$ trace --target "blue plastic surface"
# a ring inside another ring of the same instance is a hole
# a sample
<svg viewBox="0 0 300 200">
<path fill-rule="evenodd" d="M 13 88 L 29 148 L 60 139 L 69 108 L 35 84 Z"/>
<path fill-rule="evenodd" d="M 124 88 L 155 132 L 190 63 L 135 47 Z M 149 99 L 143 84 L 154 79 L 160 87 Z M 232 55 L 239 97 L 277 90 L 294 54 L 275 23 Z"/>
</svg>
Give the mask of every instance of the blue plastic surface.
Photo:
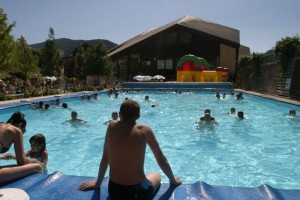
<svg viewBox="0 0 300 200">
<path fill-rule="evenodd" d="M 167 183 L 163 183 L 160 188 L 154 199 L 157 200 L 182 200 L 186 199 L 201 200 L 270 200 L 300 200 L 300 190 L 294 190 L 276 189 L 266 185 L 255 188 L 220 186 L 216 186 L 210 185 L 204 182 L 197 182 L 192 184 L 184 184 L 175 188 L 171 186 Z M 108 192 L 107 190 L 108 178 L 105 178 L 100 189 L 87 191 L 82 191 L 76 190 L 80 183 L 95 179 L 94 177 L 73 176 L 65 175 L 59 172 L 56 172 L 52 174 L 35 174 L 13 182 L 1 185 L 0 188 L 17 188 L 25 190 L 29 195 L 31 200 L 82 200 L 86 199 L 97 200 L 101 199 L 106 200 L 108 199 Z"/>
</svg>

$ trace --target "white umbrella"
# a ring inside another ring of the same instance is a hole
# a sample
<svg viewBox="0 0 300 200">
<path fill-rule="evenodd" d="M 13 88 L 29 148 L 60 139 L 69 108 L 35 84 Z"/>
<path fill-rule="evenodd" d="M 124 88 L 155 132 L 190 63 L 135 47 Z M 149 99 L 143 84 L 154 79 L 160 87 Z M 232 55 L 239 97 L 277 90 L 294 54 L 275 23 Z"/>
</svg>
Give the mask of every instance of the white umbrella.
<svg viewBox="0 0 300 200">
<path fill-rule="evenodd" d="M 142 81 L 144 78 L 144 76 L 140 75 L 136 75 L 138 76 L 134 76 L 133 79 L 138 81 Z"/>
<path fill-rule="evenodd" d="M 137 75 L 132 78 L 134 79 L 140 79 L 144 77 L 145 76 L 139 75 Z"/>
<path fill-rule="evenodd" d="M 53 81 L 56 81 L 58 79 L 54 76 L 52 76 L 49 78 Z"/>
<path fill-rule="evenodd" d="M 152 77 L 152 79 L 163 80 L 165 80 L 165 77 L 161 75 L 156 75 Z"/>
<path fill-rule="evenodd" d="M 58 79 L 54 76 L 50 76 L 52 77 L 46 76 L 42 78 L 46 80 L 56 81 Z"/>
<path fill-rule="evenodd" d="M 151 76 L 144 76 L 144 81 L 149 81 L 153 78 Z"/>
<path fill-rule="evenodd" d="M 136 75 L 138 76 L 134 76 L 133 79 L 139 81 L 149 81 L 153 78 L 150 76 Z"/>
<path fill-rule="evenodd" d="M 52 77 L 46 76 L 42 78 L 46 80 L 51 80 L 51 78 Z"/>
</svg>

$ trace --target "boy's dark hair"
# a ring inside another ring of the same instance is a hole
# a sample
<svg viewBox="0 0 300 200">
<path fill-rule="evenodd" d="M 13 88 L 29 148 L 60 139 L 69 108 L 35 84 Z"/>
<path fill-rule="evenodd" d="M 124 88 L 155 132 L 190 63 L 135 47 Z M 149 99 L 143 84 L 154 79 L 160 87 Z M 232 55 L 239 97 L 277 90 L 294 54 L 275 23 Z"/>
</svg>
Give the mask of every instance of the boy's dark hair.
<svg viewBox="0 0 300 200">
<path fill-rule="evenodd" d="M 42 151 L 44 151 L 46 148 L 46 140 L 44 135 L 42 134 L 35 134 L 37 135 L 33 135 L 29 140 L 30 143 L 34 141 L 35 142 L 39 144 L 39 145 L 43 145 Z"/>
<path fill-rule="evenodd" d="M 62 106 L 63 108 L 67 108 L 68 107 L 67 103 L 63 103 Z"/>
<path fill-rule="evenodd" d="M 136 101 L 132 100 L 125 100 L 121 105 L 120 109 L 120 113 L 122 113 L 123 119 L 126 120 L 135 120 L 139 118 L 140 116 L 140 106 Z"/>
</svg>

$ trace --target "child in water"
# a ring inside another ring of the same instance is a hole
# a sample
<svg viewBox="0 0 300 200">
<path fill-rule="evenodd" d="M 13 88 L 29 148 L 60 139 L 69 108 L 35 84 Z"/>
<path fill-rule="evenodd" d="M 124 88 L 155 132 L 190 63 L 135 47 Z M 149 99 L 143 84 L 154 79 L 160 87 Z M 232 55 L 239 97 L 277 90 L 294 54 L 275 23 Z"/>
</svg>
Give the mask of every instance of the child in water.
<svg viewBox="0 0 300 200">
<path fill-rule="evenodd" d="M 112 116 L 111 114 L 112 119 L 111 119 L 104 123 L 104 124 L 108 124 L 112 121 L 114 120 L 118 120 L 119 117 L 118 112 L 112 112 Z"/>
<path fill-rule="evenodd" d="M 48 153 L 46 147 L 46 140 L 44 135 L 40 134 L 35 134 L 37 135 L 32 136 L 29 141 L 31 146 L 31 150 L 28 151 L 24 154 L 28 157 L 30 157 L 31 164 L 32 163 L 37 163 L 41 164 L 44 168 L 44 172 L 46 173 L 47 171 L 46 164 L 47 166 L 48 157 Z M 13 155 L 9 153 L 8 153 L 1 156 L 2 159 L 16 159 L 15 155 Z"/>
</svg>

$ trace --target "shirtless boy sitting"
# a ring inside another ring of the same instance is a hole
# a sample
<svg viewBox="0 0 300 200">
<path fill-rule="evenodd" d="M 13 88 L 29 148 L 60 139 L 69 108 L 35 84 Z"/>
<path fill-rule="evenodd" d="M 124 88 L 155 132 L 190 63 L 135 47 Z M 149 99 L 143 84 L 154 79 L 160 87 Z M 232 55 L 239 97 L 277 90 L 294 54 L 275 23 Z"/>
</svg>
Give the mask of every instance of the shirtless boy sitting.
<svg viewBox="0 0 300 200">
<path fill-rule="evenodd" d="M 110 199 L 152 199 L 156 191 L 160 186 L 161 178 L 160 174 L 155 172 L 145 176 L 144 167 L 145 153 L 147 144 L 149 145 L 156 159 L 158 164 L 162 170 L 169 179 L 171 184 L 176 186 L 181 184 L 181 180 L 177 177 L 173 175 L 173 172 L 157 141 L 151 128 L 145 125 L 136 123 L 136 121 L 140 116 L 140 106 L 135 100 L 126 100 L 121 104 L 119 115 L 121 121 L 111 121 L 107 129 L 103 152 L 98 174 L 97 180 L 82 183 L 78 188 L 80 190 L 85 190 L 99 188 L 109 165 L 110 167 L 108 188 Z"/>
</svg>

